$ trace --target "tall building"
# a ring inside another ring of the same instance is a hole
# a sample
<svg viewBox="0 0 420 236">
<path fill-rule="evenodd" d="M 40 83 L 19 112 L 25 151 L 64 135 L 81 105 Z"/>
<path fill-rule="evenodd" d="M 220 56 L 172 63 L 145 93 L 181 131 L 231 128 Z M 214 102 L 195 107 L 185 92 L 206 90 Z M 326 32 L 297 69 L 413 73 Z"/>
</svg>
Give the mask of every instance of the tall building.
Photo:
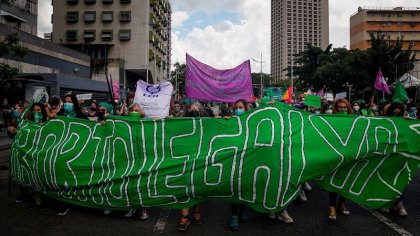
<svg viewBox="0 0 420 236">
<path fill-rule="evenodd" d="M 53 42 L 58 43 L 85 53 L 91 56 L 92 79 L 106 81 L 105 75 L 110 75 L 114 81 L 119 81 L 121 87 L 127 92 L 134 90 L 136 81 L 141 79 L 150 83 L 156 83 L 169 79 L 170 69 L 171 41 L 171 7 L 168 0 L 67 0 L 53 1 L 53 14 L 52 18 L 53 26 L 52 38 Z"/>
<path fill-rule="evenodd" d="M 37 26 L 38 4 L 38 0 L 16 0 L 9 6 L 6 4 L 0 5 L 0 23 L 6 25 L 11 26 L 21 31 L 23 31 L 33 35 L 37 35 Z"/>
<path fill-rule="evenodd" d="M 359 49 L 364 50 L 370 48 L 370 37 L 369 33 L 380 31 L 385 35 L 385 39 L 394 42 L 399 38 L 403 38 L 403 49 L 407 49 L 411 45 L 413 50 L 417 52 L 417 55 L 420 55 L 420 8 L 397 7 L 393 8 L 381 7 L 359 7 L 357 12 L 350 17 L 350 50 Z"/>
<path fill-rule="evenodd" d="M 285 79 L 287 72 L 282 71 L 293 64 L 294 55 L 306 50 L 306 43 L 325 49 L 329 43 L 329 17 L 328 0 L 271 0 L 271 75 L 276 81 L 280 79 Z"/>
</svg>

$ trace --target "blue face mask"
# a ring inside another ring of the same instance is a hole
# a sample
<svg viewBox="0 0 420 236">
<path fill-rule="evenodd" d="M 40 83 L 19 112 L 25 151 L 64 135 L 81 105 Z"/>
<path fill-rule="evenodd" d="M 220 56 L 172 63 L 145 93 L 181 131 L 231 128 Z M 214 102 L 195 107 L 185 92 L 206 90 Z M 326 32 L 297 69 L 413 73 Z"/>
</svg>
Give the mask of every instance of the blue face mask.
<svg viewBox="0 0 420 236">
<path fill-rule="evenodd" d="M 235 115 L 239 116 L 245 113 L 245 110 L 243 109 L 236 109 L 235 111 Z"/>
<path fill-rule="evenodd" d="M 64 103 L 64 106 L 63 107 L 65 112 L 72 112 L 73 110 L 74 105 L 71 103 Z"/>
<path fill-rule="evenodd" d="M 14 109 L 12 113 L 12 115 L 15 119 L 16 118 L 20 117 L 20 112 L 18 110 Z"/>
</svg>

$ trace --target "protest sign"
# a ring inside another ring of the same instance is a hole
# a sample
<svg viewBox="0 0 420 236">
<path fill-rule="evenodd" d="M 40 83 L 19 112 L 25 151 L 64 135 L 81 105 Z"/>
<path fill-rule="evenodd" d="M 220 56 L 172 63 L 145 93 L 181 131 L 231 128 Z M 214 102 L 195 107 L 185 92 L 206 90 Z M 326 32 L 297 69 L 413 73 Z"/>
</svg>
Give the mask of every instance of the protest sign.
<svg viewBox="0 0 420 236">
<path fill-rule="evenodd" d="M 134 102 L 140 104 L 143 109 L 145 113 L 146 117 L 158 117 L 163 118 L 169 115 L 170 104 L 173 88 L 172 84 L 170 82 L 166 82 L 154 85 L 149 84 L 141 80 L 137 81 L 137 86 L 135 95 Z"/>
</svg>

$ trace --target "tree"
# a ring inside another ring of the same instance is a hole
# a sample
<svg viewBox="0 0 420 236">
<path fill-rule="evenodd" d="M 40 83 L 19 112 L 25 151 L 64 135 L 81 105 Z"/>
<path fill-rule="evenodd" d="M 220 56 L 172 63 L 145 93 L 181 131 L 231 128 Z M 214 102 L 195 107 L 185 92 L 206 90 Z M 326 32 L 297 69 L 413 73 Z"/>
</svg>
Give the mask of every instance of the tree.
<svg viewBox="0 0 420 236">
<path fill-rule="evenodd" d="M 4 39 L 0 41 L 0 57 L 4 57 L 6 56 L 15 60 L 19 60 L 24 57 L 28 53 L 28 49 L 19 45 L 19 40 L 16 32 L 13 34 L 7 35 Z M 15 89 L 20 87 L 21 85 L 18 83 L 9 80 L 19 73 L 19 70 L 5 63 L 0 63 L 0 90 L 1 94 L 6 94 L 6 92 L 11 92 L 10 89 Z"/>
<path fill-rule="evenodd" d="M 171 71 L 171 82 L 173 85 L 177 85 L 178 93 L 176 93 L 180 95 L 185 94 L 185 78 L 186 68 L 186 64 L 181 64 L 177 62 L 174 65 L 175 70 Z"/>
<path fill-rule="evenodd" d="M 0 0 L 0 6 L 4 5 L 8 5 L 9 6 L 15 2 L 17 0 Z"/>
<path fill-rule="evenodd" d="M 389 78 L 391 83 L 405 73 L 414 67 L 415 54 L 411 51 L 411 46 L 406 50 L 402 49 L 403 42 L 401 37 L 394 42 L 387 41 L 384 34 L 380 32 L 370 33 L 371 41 L 371 47 L 367 50 L 356 50 L 350 51 L 345 48 L 336 48 L 331 51 L 331 45 L 324 50 L 318 47 L 308 45 L 306 50 L 296 55 L 294 71 L 297 78 L 296 84 L 303 90 L 310 88 L 317 90 L 324 88 L 331 90 L 335 93 L 346 90 L 345 85 L 350 83 L 355 90 L 363 90 L 369 87 L 373 88 L 377 73 L 380 67 L 385 76 Z M 289 67 L 289 74 L 291 68 Z"/>
</svg>

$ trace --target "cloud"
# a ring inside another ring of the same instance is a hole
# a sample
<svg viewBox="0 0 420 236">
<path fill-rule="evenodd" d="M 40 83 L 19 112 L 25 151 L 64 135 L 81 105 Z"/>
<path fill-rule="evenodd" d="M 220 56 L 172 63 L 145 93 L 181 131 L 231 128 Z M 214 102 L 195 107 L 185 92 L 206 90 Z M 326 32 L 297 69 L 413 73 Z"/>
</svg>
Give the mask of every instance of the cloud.
<svg viewBox="0 0 420 236">
<path fill-rule="evenodd" d="M 192 13 L 197 12 L 204 12 L 208 14 L 213 14 L 219 11 L 225 11 L 237 14 L 240 19 L 239 23 L 234 23 L 228 20 L 222 20 L 206 26 L 203 28 L 194 27 L 185 35 L 174 33 L 172 39 L 172 62 L 185 63 L 185 54 L 188 53 L 199 60 L 205 63 L 220 69 L 232 68 L 238 65 L 244 61 L 253 58 L 260 58 L 260 53 L 263 53 L 263 71 L 270 72 L 270 2 L 266 1 L 262 2 L 258 0 L 226 1 L 187 1 L 182 1 L 186 10 Z M 251 66 L 253 71 L 259 71 L 261 65 L 252 61 Z"/>
<path fill-rule="evenodd" d="M 45 0 L 39 0 L 38 3 L 38 33 L 37 33 L 39 37 L 43 38 L 43 34 L 48 32 L 52 32 L 51 17 L 52 12 L 52 8 L 51 1 Z"/>
<path fill-rule="evenodd" d="M 176 28 L 177 27 L 181 27 L 186 20 L 188 20 L 189 16 L 187 12 L 183 11 L 177 11 L 179 12 L 174 12 L 172 15 L 172 27 Z"/>
</svg>

